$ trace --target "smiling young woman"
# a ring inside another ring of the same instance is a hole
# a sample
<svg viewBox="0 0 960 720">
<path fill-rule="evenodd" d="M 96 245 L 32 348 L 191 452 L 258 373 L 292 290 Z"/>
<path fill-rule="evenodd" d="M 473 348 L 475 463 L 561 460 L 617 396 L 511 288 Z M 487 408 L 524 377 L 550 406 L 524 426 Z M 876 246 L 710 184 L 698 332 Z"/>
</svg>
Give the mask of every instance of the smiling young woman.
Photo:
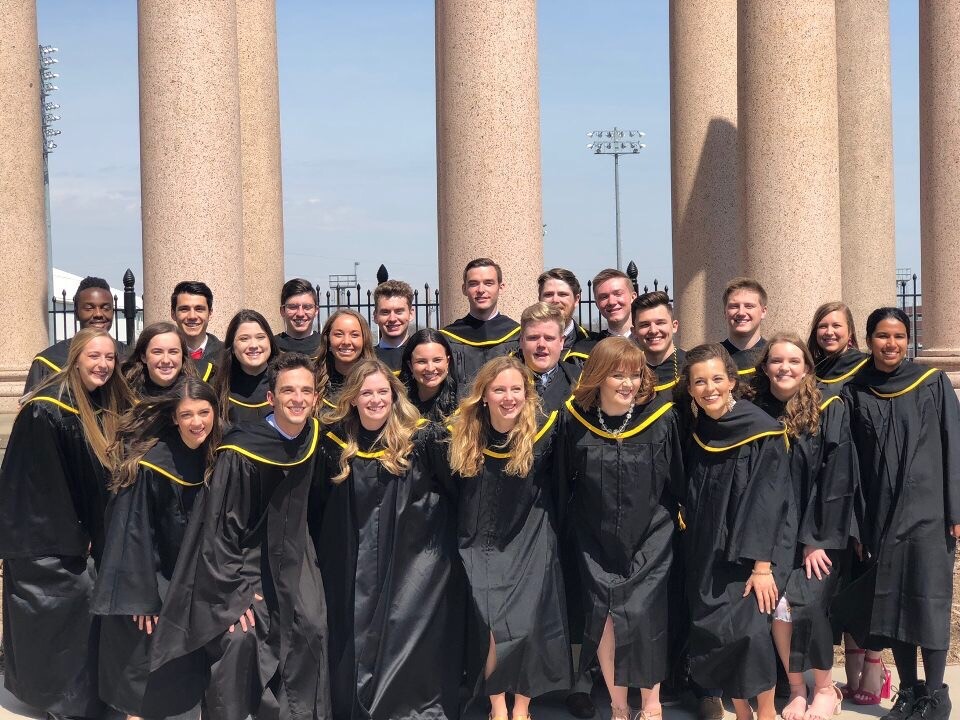
<svg viewBox="0 0 960 720">
<path fill-rule="evenodd" d="M 872 360 L 844 386 L 843 399 L 850 409 L 853 439 L 859 460 L 865 511 L 860 521 L 864 557 L 871 559 L 864 573 L 840 593 L 835 609 L 860 646 L 874 651 L 891 646 L 901 680 L 893 717 L 949 718 L 951 705 L 943 677 L 950 636 L 950 615 L 955 547 L 960 529 L 960 404 L 948 378 L 940 371 L 907 360 L 911 321 L 901 309 L 886 307 L 872 311 L 867 321 L 867 339 Z M 917 646 L 922 653 L 926 682 L 917 681 Z"/>
<path fill-rule="evenodd" d="M 407 397 L 425 419 L 441 423 L 457 408 L 457 386 L 455 378 L 451 371 L 453 359 L 452 350 L 444 335 L 437 330 L 430 328 L 424 328 L 413 334 L 404 346 L 399 377 L 407 392 Z"/>
<path fill-rule="evenodd" d="M 276 357 L 278 352 L 273 333 L 267 320 L 258 312 L 247 308 L 238 312 L 228 324 L 223 349 L 217 360 L 213 386 L 220 400 L 220 413 L 231 425 L 241 421 L 251 421 L 260 419 L 271 413 L 272 409 L 266 397 L 268 387 L 266 370 L 270 359 Z"/>
<path fill-rule="evenodd" d="M 482 365 L 469 393 L 450 420 L 449 456 L 445 459 L 459 495 L 458 524 L 459 547 L 470 590 L 473 628 L 483 644 L 468 656 L 469 688 L 489 696 L 494 720 L 507 718 L 506 693 L 514 694 L 513 720 L 528 719 L 530 697 L 570 687 L 572 672 L 563 585 L 555 527 L 556 512 L 554 507 L 557 410 L 545 418 L 540 412 L 532 374 L 516 357 L 500 356 Z"/>
<path fill-rule="evenodd" d="M 128 384 L 138 398 L 156 397 L 168 391 L 182 377 L 197 377 L 197 372 L 194 363 L 190 358 L 185 336 L 180 333 L 173 322 L 163 321 L 148 325 L 140 334 L 135 345 L 121 369 Z"/>
<path fill-rule="evenodd" d="M 352 368 L 361 360 L 374 360 L 376 356 L 368 323 L 357 311 L 347 308 L 340 308 L 328 317 L 321 331 L 321 338 L 317 356 L 317 380 L 316 384 L 318 397 L 317 408 L 318 413 L 326 413 L 336 405 L 339 392 Z"/>
<path fill-rule="evenodd" d="M 814 694 L 809 706 L 809 716 L 830 717 L 839 705 L 841 695 L 830 678 L 833 661 L 833 634 L 828 609 L 848 566 L 855 505 L 859 483 L 859 471 L 851 437 L 847 406 L 835 395 L 823 400 L 817 385 L 813 359 L 803 341 L 795 334 L 781 333 L 770 338 L 758 365 L 756 404 L 785 425 L 790 439 L 790 480 L 794 498 L 798 531 L 795 545 L 784 559 L 792 569 L 774 615 L 773 634 L 781 661 L 788 672 L 792 698 L 780 713 L 784 720 L 802 720 L 808 715 L 807 690 L 802 673 L 812 669 L 814 678 Z"/>
</svg>

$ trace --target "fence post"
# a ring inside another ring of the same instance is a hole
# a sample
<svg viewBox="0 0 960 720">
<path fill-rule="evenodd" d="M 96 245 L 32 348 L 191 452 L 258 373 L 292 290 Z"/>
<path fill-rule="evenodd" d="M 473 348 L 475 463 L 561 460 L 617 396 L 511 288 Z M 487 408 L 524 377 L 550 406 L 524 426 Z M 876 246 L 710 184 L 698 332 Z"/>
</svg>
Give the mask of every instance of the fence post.
<svg viewBox="0 0 960 720">
<path fill-rule="evenodd" d="M 136 315 L 137 311 L 136 306 L 135 277 L 131 270 L 128 268 L 123 276 L 123 286 L 124 290 L 123 311 L 126 323 L 126 344 L 132 347 L 135 341 L 136 327 Z"/>
<path fill-rule="evenodd" d="M 630 261 L 627 267 L 626 274 L 630 279 L 636 293 L 639 294 L 638 279 L 639 272 L 637 267 L 634 261 Z"/>
<path fill-rule="evenodd" d="M 378 269 L 376 276 L 378 284 L 381 284 L 389 279 L 389 274 L 387 269 L 384 264 L 381 264 Z"/>
</svg>

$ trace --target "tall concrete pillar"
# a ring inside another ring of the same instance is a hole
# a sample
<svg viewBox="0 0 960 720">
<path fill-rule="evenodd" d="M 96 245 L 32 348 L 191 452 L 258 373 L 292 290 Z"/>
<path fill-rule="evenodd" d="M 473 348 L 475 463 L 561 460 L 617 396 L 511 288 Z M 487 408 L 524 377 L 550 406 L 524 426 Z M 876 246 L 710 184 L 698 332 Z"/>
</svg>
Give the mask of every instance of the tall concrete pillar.
<svg viewBox="0 0 960 720">
<path fill-rule="evenodd" d="M 960 4 L 949 0 L 920 0 L 920 191 L 922 288 L 923 296 L 922 361 L 953 372 L 960 371 L 960 326 L 957 322 L 957 309 L 960 305 L 960 168 L 960 28 Z"/>
<path fill-rule="evenodd" d="M 142 224 L 145 320 L 150 322 L 169 317 L 169 299 L 173 286 L 180 280 L 193 279 L 205 281 L 215 294 L 211 330 L 220 334 L 243 301 L 243 237 L 240 123 L 236 15 L 235 0 L 138 0 L 141 156 Z"/>
<path fill-rule="evenodd" d="M 284 279 L 284 255 L 279 94 L 275 0 L 241 0 L 237 5 L 237 41 L 239 61 L 241 160 L 243 199 L 243 282 L 244 304 L 263 313 L 278 332 L 282 327 L 279 311 L 279 292 Z"/>
<path fill-rule="evenodd" d="M 501 297 L 501 310 L 515 318 L 536 298 L 536 279 L 543 269 L 539 100 L 537 49 L 536 0 L 436 0 L 436 62 L 439 265 L 442 323 L 447 323 L 464 313 L 468 305 L 461 293 L 462 271 L 468 260 L 485 255 L 494 259 L 503 267 L 506 288 Z"/>
<path fill-rule="evenodd" d="M 821 0 L 738 0 L 738 30 L 740 182 L 745 248 L 745 271 L 766 286 L 770 299 L 765 325 L 767 334 L 777 331 L 806 332 L 818 304 L 841 296 L 840 212 L 838 162 L 836 17 L 834 3 Z"/>
<path fill-rule="evenodd" d="M 742 254 L 739 223 L 737 136 L 737 0 L 672 0 L 670 6 L 671 154 L 674 296 L 680 328 L 679 341 L 684 348 L 723 338 L 727 334 L 721 294 L 728 279 L 741 274 Z"/>
<path fill-rule="evenodd" d="M 0 24 L 0 220 L 0 281 L 5 289 L 0 294 L 0 313 L 5 319 L 7 330 L 0 352 L 0 410 L 14 410 L 33 356 L 48 345 L 47 302 L 48 262 L 44 196 L 41 118 L 40 113 L 38 40 L 35 2 L 17 2 L 5 4 L 3 20 Z"/>
<path fill-rule="evenodd" d="M 851 307 L 862 344 L 867 316 L 874 308 L 892 305 L 896 298 L 896 284 L 892 116 L 889 20 L 889 0 L 836 0 L 836 31 L 838 78 L 839 163 L 842 299 Z"/>
</svg>

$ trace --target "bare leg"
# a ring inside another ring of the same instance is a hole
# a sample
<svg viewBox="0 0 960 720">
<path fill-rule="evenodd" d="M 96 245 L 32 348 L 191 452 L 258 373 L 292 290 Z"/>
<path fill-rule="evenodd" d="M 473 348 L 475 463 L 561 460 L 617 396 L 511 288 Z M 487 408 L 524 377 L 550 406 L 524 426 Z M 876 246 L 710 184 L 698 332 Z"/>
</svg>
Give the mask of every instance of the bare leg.
<svg viewBox="0 0 960 720">
<path fill-rule="evenodd" d="M 807 716 L 814 718 L 831 718 L 842 696 L 832 682 L 830 670 L 814 669 L 815 687 L 813 698 Z"/>
<path fill-rule="evenodd" d="M 787 675 L 791 692 L 790 699 L 782 711 L 781 716 L 784 720 L 802 720 L 807 708 L 807 690 L 802 673 L 792 673 L 788 671 Z M 792 623 L 779 620 L 772 620 L 772 634 L 779 658 L 785 669 L 790 669 L 790 651 L 792 635 Z"/>
<path fill-rule="evenodd" d="M 846 684 L 850 694 L 860 688 L 861 676 L 864 666 L 864 653 L 856 651 L 861 650 L 851 635 L 844 633 L 843 639 L 845 654 L 845 662 Z"/>
<path fill-rule="evenodd" d="M 531 698 L 517 693 L 514 697 L 514 705 L 511 718 L 514 720 L 529 720 L 529 707 Z"/>
<path fill-rule="evenodd" d="M 864 656 L 859 686 L 858 689 L 871 694 L 879 694 L 884 681 L 884 667 L 881 661 L 881 652 L 867 650 Z"/>
<path fill-rule="evenodd" d="M 774 687 L 757 695 L 757 716 L 758 720 L 776 720 L 777 715 L 775 705 L 775 688 Z"/>
<path fill-rule="evenodd" d="M 624 715 L 629 717 L 628 700 L 628 688 L 615 685 L 615 653 L 616 647 L 612 617 L 608 615 L 604 627 L 597 651 L 599 665 L 611 699 L 611 704 L 614 712 L 613 720 L 617 720 L 616 712 L 621 709 Z"/>
<path fill-rule="evenodd" d="M 508 712 L 505 693 L 489 696 L 491 707 L 490 717 L 496 719 L 501 719 L 505 720 L 508 716 Z M 490 637 L 490 643 L 485 668 L 484 677 L 489 678 L 496 666 L 496 644 L 493 636 L 491 632 Z"/>
<path fill-rule="evenodd" d="M 753 720 L 754 717 L 752 708 L 750 705 L 748 700 L 744 699 L 733 698 L 732 700 L 737 720 Z"/>
<path fill-rule="evenodd" d="M 662 716 L 662 709 L 659 696 L 660 692 L 660 683 L 656 683 L 651 689 L 641 688 L 642 707 L 642 711 L 645 716 L 649 718 L 654 718 Z"/>
</svg>

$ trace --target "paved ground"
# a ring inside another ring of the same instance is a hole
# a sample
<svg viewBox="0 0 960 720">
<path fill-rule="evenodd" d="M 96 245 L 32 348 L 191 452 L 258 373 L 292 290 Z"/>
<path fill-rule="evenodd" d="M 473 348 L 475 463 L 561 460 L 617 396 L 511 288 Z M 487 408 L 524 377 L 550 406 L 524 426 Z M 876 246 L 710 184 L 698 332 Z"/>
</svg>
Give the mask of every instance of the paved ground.
<svg viewBox="0 0 960 720">
<path fill-rule="evenodd" d="M 4 690 L 0 688 L 0 720 L 16 718 L 41 718 L 41 715 L 24 706 Z M 835 717 L 845 720 L 876 718 L 884 715 L 892 704 L 886 700 L 881 706 L 867 707 L 859 707 L 846 702 L 840 715 Z M 536 720 L 571 720 L 561 702 L 548 700 L 533 704 L 532 713 Z M 671 707 L 664 709 L 664 720 L 683 720 L 696 718 L 694 708 Z M 960 664 L 947 667 L 946 683 L 960 689 Z M 480 710 L 474 710 L 468 714 L 465 720 L 481 720 L 484 716 Z M 600 709 L 599 720 L 609 720 L 609 706 Z M 839 682 L 843 681 L 844 675 L 841 667 L 834 670 L 834 678 Z M 728 706 L 728 718 L 733 719 L 732 708 Z M 894 669 L 894 688 L 898 679 Z M 960 712 L 955 711 L 955 716 L 960 717 Z M 960 692 L 955 697 L 960 701 Z"/>
</svg>

